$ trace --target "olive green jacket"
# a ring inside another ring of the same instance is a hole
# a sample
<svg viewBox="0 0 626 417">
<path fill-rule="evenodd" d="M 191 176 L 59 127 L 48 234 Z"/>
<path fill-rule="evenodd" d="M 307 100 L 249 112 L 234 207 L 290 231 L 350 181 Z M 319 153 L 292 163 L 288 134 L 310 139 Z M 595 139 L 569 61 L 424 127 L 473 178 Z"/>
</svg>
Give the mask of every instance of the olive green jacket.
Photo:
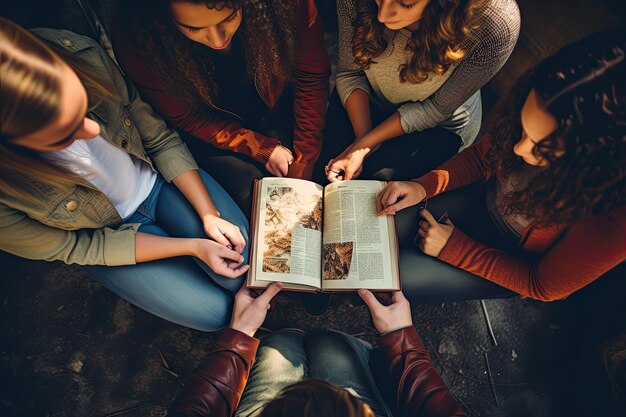
<svg viewBox="0 0 626 417">
<path fill-rule="evenodd" d="M 0 249 L 25 258 L 51 261 L 61 260 L 68 264 L 115 265 L 135 264 L 135 235 L 139 224 L 123 224 L 122 220 L 114 207 L 104 194 L 86 181 L 70 186 L 59 186 L 53 187 L 42 184 L 37 178 L 25 177 L 31 195 L 38 203 L 31 204 L 0 189 Z M 142 101 L 132 84 L 126 81 L 116 66 L 106 53 L 94 40 L 68 31 L 47 29 L 39 29 L 32 32 L 48 41 L 76 54 L 90 65 L 105 79 L 109 79 L 119 97 L 118 101 L 108 100 L 89 110 L 88 116 L 99 123 L 102 136 L 115 146 L 144 161 L 160 173 L 168 182 L 183 172 L 198 168 L 191 154 L 176 132 L 168 127 L 149 105 Z"/>
</svg>

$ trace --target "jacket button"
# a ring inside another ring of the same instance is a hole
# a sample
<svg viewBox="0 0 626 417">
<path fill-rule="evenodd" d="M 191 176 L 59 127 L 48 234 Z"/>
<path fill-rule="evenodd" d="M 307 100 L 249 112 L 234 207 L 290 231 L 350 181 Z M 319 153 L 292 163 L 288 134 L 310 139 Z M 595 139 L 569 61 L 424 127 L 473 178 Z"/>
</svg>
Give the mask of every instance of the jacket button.
<svg viewBox="0 0 626 417">
<path fill-rule="evenodd" d="M 127 140 L 122 140 L 121 145 L 125 150 L 128 147 L 129 143 Z"/>
<path fill-rule="evenodd" d="M 66 209 L 70 211 L 74 211 L 78 208 L 78 204 L 76 201 L 72 200 L 71 200 L 66 203 Z"/>
<path fill-rule="evenodd" d="M 64 37 L 61 41 L 62 44 L 67 47 L 71 47 L 74 46 L 74 42 L 72 40 L 65 38 Z"/>
<path fill-rule="evenodd" d="M 131 127 L 132 125 L 133 124 L 131 119 L 127 117 L 125 118 L 124 118 L 123 122 L 127 127 Z"/>
</svg>

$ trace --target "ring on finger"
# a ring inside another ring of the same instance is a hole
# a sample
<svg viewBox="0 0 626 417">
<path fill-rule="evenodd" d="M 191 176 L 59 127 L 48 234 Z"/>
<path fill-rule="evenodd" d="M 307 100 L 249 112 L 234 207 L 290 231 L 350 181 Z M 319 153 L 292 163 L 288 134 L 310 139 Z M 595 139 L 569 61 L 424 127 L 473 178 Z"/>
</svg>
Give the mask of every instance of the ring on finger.
<svg viewBox="0 0 626 417">
<path fill-rule="evenodd" d="M 341 174 L 341 171 L 338 171 L 330 169 L 328 166 L 325 166 L 325 172 L 328 173 L 333 173 L 337 175 Z"/>
</svg>

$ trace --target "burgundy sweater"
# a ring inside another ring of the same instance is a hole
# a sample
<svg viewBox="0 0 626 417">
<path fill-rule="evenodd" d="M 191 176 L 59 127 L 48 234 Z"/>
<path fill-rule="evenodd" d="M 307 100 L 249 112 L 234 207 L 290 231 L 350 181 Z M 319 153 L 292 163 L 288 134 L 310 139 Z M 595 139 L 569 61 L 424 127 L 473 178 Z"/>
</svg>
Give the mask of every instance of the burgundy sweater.
<svg viewBox="0 0 626 417">
<path fill-rule="evenodd" d="M 190 106 L 166 91 L 161 80 L 162 75 L 157 72 L 153 64 L 141 55 L 142 45 L 127 35 L 127 26 L 133 24 L 132 19 L 124 8 L 114 10 L 111 26 L 113 47 L 121 66 L 137 87 L 142 95 L 169 124 L 217 147 L 244 154 L 261 163 L 266 163 L 279 141 L 246 128 L 235 114 L 216 105 Z M 295 119 L 294 138 L 295 161 L 290 165 L 288 176 L 309 179 L 322 147 L 322 136 L 329 90 L 330 63 L 324 41 L 323 29 L 312 0 L 297 0 L 301 6 L 297 22 L 293 22 L 297 30 L 296 50 L 297 55 L 292 66 L 294 93 L 293 111 Z M 284 83 L 276 82 L 269 86 L 257 86 L 261 98 L 271 108 L 275 105 L 284 88 Z"/>
</svg>

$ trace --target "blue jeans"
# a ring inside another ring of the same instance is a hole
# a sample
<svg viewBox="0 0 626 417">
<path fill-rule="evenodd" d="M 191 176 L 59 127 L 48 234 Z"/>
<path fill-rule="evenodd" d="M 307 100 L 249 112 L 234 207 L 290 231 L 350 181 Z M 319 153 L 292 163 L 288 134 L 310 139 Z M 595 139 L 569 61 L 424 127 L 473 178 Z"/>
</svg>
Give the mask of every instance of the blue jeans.
<svg viewBox="0 0 626 417">
<path fill-rule="evenodd" d="M 90 265 L 82 267 L 104 286 L 135 306 L 169 321 L 198 330 L 213 331 L 229 324 L 234 294 L 244 282 L 244 276 L 233 279 L 216 274 L 202 261 L 193 257 L 176 257 L 133 265 L 115 266 Z M 141 223 L 139 231 L 160 236 L 195 238 L 207 238 L 203 225 L 196 211 L 183 195 L 173 184 L 168 184 L 160 175 L 150 194 L 134 213 L 125 219 L 125 223 Z M 247 219 L 223 188 L 205 172 L 200 169 L 200 176 L 222 218 L 239 227 L 247 243 L 249 228 Z M 248 244 L 243 251 L 244 263 L 248 263 Z"/>
<path fill-rule="evenodd" d="M 382 399 L 370 368 L 370 353 L 373 347 L 365 342 L 341 332 L 329 330 L 319 330 L 308 333 L 297 329 L 285 329 L 270 334 L 262 339 L 247 384 L 234 417 L 250 417 L 257 416 L 266 404 L 276 397 L 281 390 L 307 377 L 323 379 L 337 386 L 343 387 L 369 405 L 377 416 L 391 417 L 391 412 Z"/>
</svg>

